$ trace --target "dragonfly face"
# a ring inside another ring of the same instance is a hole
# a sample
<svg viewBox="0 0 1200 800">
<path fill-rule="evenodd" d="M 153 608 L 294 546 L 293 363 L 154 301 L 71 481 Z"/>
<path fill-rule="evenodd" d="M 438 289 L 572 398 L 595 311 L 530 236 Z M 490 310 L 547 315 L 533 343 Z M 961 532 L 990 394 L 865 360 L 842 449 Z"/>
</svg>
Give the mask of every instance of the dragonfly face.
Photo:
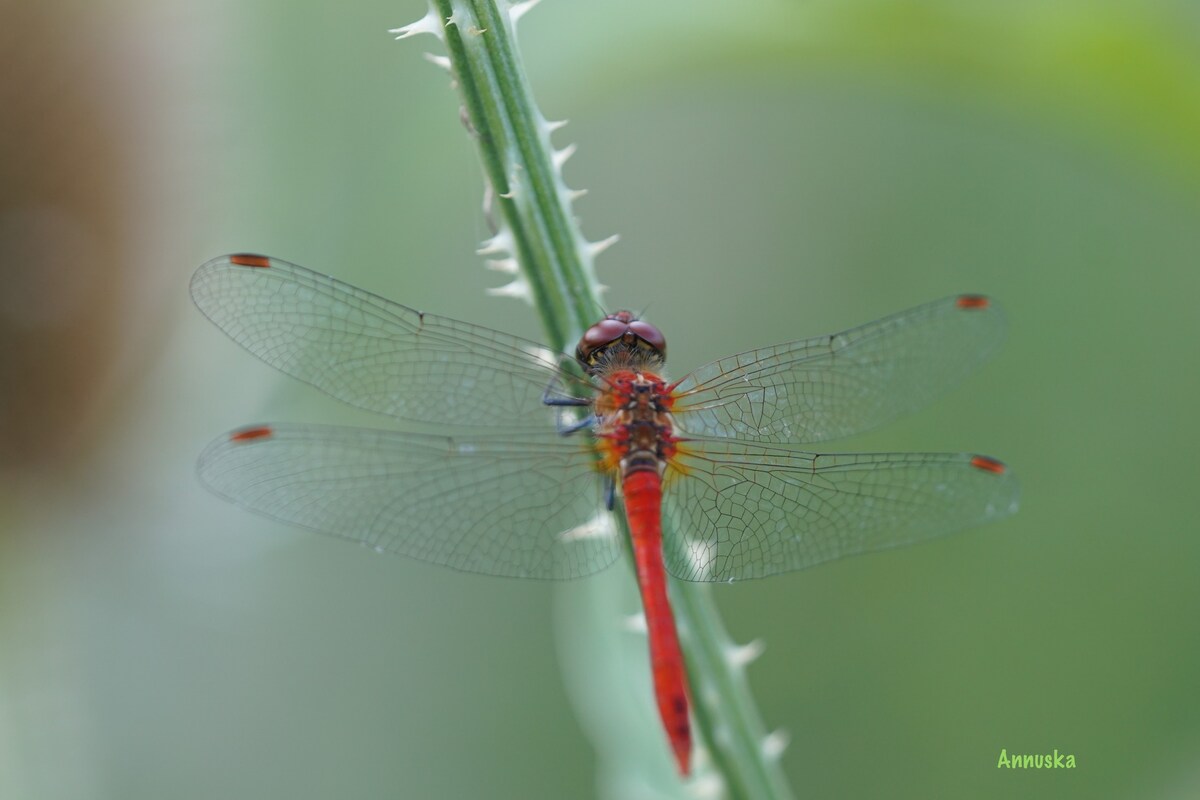
<svg viewBox="0 0 1200 800">
<path fill-rule="evenodd" d="M 616 363 L 631 363 L 643 365 L 647 369 L 659 368 L 665 362 L 666 352 L 665 337 L 656 327 L 638 318 L 630 311 L 618 311 L 593 325 L 585 332 L 576 349 L 576 358 L 589 374 L 594 374 L 608 365 Z"/>
<path fill-rule="evenodd" d="M 517 577 L 556 579 L 583 577 L 611 565 L 624 549 L 608 516 L 605 482 L 619 480 L 647 619 L 656 698 L 680 770 L 687 772 L 690 752 L 689 694 L 666 589 L 666 574 L 688 581 L 733 581 L 797 570 L 838 558 L 927 540 L 1010 515 L 1017 509 L 1019 485 L 1002 461 L 972 453 L 826 453 L 807 447 L 861 432 L 921 407 L 965 378 L 999 348 L 1005 323 L 997 306 L 981 294 L 948 297 L 843 332 L 773 345 L 715 360 L 668 384 L 657 374 L 666 356 L 665 336 L 627 310 L 610 315 L 585 331 L 574 354 L 589 376 L 566 375 L 559 357 L 532 341 L 409 308 L 279 259 L 242 254 L 217 258 L 199 267 L 190 286 L 197 307 L 226 333 L 265 362 L 349 404 L 426 428 L 425 432 L 261 423 L 220 436 L 200 455 L 199 477 L 218 494 L 265 515 L 370 546 L 466 571 Z M 591 407 L 590 436 L 563 436 L 559 425 L 561 406 Z M 675 477 L 663 491 L 662 476 L 674 467 Z"/>
</svg>

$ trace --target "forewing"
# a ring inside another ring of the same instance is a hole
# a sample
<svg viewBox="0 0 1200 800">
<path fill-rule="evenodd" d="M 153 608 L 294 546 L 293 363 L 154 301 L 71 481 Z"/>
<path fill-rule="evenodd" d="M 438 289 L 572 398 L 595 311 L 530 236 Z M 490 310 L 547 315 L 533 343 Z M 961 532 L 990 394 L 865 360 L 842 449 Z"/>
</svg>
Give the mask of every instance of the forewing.
<svg viewBox="0 0 1200 800">
<path fill-rule="evenodd" d="M 202 312 L 239 344 L 272 366 L 354 406 L 411 421 L 461 426 L 491 426 L 498 410 L 504 414 L 507 426 L 554 427 L 554 412 L 542 403 L 543 394 L 552 383 L 558 388 L 558 356 L 535 343 L 489 329 L 413 310 L 342 282 L 275 258 L 236 255 L 219 257 L 200 266 L 191 280 L 191 295 Z"/>
<path fill-rule="evenodd" d="M 685 474 L 671 478 L 663 505 L 671 534 L 664 551 L 668 570 L 677 577 L 698 582 L 748 579 L 801 569 L 839 558 L 931 539 L 1011 515 L 1018 508 L 1019 486 L 1014 476 L 999 461 L 979 455 L 914 453 L 825 455 L 723 440 L 688 442 L 676 463 Z"/>
<path fill-rule="evenodd" d="M 211 443 L 201 456 L 197 469 L 203 482 L 215 492 L 240 505 L 273 518 L 376 548 L 465 571 L 505 576 L 556 579 L 575 578 L 601 570 L 616 560 L 620 548 L 603 505 L 601 480 L 593 465 L 593 455 L 581 437 L 565 438 L 551 432 L 515 439 L 495 436 L 448 437 L 343 427 L 296 425 L 265 425 L 237 430 Z"/>
<path fill-rule="evenodd" d="M 730 437 L 769 443 L 810 443 L 851 436 L 923 406 L 967 376 L 996 352 L 1004 339 L 1005 325 L 1001 310 L 984 296 L 962 295 L 929 303 L 844 332 L 758 349 L 712 362 L 685 377 L 677 385 L 675 411 L 679 428 L 688 435 Z"/>
</svg>

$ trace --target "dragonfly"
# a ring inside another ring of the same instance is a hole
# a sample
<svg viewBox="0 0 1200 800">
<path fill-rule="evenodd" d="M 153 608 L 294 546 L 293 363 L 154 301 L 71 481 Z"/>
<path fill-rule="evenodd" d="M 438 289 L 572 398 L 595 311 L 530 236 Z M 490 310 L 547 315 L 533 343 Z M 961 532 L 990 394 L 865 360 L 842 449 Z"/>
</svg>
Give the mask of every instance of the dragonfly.
<svg viewBox="0 0 1200 800">
<path fill-rule="evenodd" d="M 693 749 L 688 678 L 669 598 L 668 581 L 731 582 L 798 570 L 835 559 L 927 540 L 1008 516 L 1018 509 L 1019 483 L 1001 460 L 974 453 L 825 453 L 811 445 L 860 433 L 922 407 L 969 375 L 1000 347 L 1006 326 L 999 306 L 984 295 L 962 293 L 841 332 L 773 345 L 718 359 L 672 382 L 665 377 L 666 339 L 659 329 L 628 311 L 609 314 L 584 332 L 574 354 L 561 354 L 528 340 L 464 322 L 421 312 L 286 261 L 259 255 L 233 253 L 199 266 L 190 284 L 195 305 L 221 330 L 264 362 L 353 406 L 407 423 L 396 430 L 285 423 L 244 426 L 214 440 L 199 457 L 198 476 L 215 493 L 260 514 L 367 546 L 468 572 L 537 579 L 573 579 L 597 573 L 631 550 L 646 623 L 652 682 L 658 711 L 679 772 L 689 774 Z"/>
</svg>

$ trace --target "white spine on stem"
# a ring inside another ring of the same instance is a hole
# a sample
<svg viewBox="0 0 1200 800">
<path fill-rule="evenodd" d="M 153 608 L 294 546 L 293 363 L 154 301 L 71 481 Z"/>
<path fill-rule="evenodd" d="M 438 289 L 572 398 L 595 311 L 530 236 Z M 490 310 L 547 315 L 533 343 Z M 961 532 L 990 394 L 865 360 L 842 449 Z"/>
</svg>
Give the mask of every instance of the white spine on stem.
<svg viewBox="0 0 1200 800">
<path fill-rule="evenodd" d="M 512 256 L 514 241 L 511 231 L 507 225 L 503 225 L 497 233 L 482 243 L 476 254 L 481 256 L 504 255 Z"/>
<path fill-rule="evenodd" d="M 731 665 L 738 669 L 743 669 L 762 655 L 765 649 L 765 643 L 760 639 L 755 639 L 742 646 L 734 646 L 726 648 L 726 655 Z"/>
<path fill-rule="evenodd" d="M 485 260 L 485 265 L 487 269 L 505 274 L 515 275 L 519 274 L 519 266 L 516 259 L 511 257 L 500 259 L 489 259 Z"/>
<path fill-rule="evenodd" d="M 776 761 L 780 759 L 790 742 L 790 736 L 784 729 L 777 729 L 766 736 L 763 740 L 761 745 L 764 756 L 769 760 Z"/>
<path fill-rule="evenodd" d="M 559 150 L 553 151 L 552 156 L 552 160 L 556 169 L 560 171 L 565 162 L 576 152 L 577 146 L 573 143 Z"/>
<path fill-rule="evenodd" d="M 587 242 L 586 246 L 589 252 L 590 257 L 594 257 L 602 253 L 619 241 L 619 234 L 614 234 L 604 239 L 594 242 Z"/>
<path fill-rule="evenodd" d="M 431 5 L 425 16 L 413 23 L 389 30 L 398 40 L 422 34 L 430 34 L 444 41 L 443 22 L 435 8 Z"/>
<path fill-rule="evenodd" d="M 487 288 L 486 293 L 491 296 L 506 297 L 525 300 L 530 303 L 533 303 L 532 293 L 528 283 L 524 277 L 519 275 L 514 280 L 509 283 L 499 287 Z"/>
<path fill-rule="evenodd" d="M 452 63 L 448 57 L 426 52 L 423 57 L 430 63 L 452 74 Z"/>
</svg>

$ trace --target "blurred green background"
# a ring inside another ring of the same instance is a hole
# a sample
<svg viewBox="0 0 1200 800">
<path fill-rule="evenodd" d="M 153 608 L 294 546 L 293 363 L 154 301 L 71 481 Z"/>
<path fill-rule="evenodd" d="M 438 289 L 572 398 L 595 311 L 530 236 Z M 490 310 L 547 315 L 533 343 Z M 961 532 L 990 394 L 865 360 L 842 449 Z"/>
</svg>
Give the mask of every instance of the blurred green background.
<svg viewBox="0 0 1200 800">
<path fill-rule="evenodd" d="M 1200 542 L 1196 521 L 1200 166 L 1200 13 L 1192 2 L 865 0 L 724 3 L 548 0 L 521 23 L 523 52 L 543 112 L 572 122 L 555 140 L 580 144 L 566 179 L 591 193 L 576 205 L 588 237 L 623 236 L 597 263 L 610 306 L 644 308 L 671 340 L 673 374 L 753 346 L 839 329 L 954 292 L 989 292 L 1007 307 L 1012 335 L 1000 359 L 931 409 L 846 446 L 861 449 L 978 451 L 1004 458 L 1023 479 L 1023 509 L 1014 519 L 933 544 L 716 590 L 732 634 L 768 645 L 749 673 L 766 722 L 792 736 L 783 762 L 798 797 L 1185 798 L 1200 796 Z M 311 266 L 415 306 L 537 338 L 540 329 L 525 305 L 483 294 L 501 282 L 472 252 L 485 235 L 478 168 L 445 75 L 420 58 L 433 38 L 394 43 L 385 31 L 425 13 L 416 0 L 350 3 L 139 0 L 104 7 L 75 0 L 0 10 L 0 571 L 0 798 L 351 798 L 668 796 L 670 782 L 640 660 L 610 671 L 602 643 L 623 621 L 591 613 L 606 594 L 635 609 L 626 569 L 563 587 L 469 576 L 367 551 L 267 522 L 204 493 L 192 473 L 195 454 L 220 431 L 257 420 L 348 420 L 335 404 L 263 367 L 208 324 L 186 298 L 191 269 L 218 253 L 252 249 Z M 1073 752 L 1076 770 L 998 771 L 999 752 Z M 644 750 L 643 763 L 614 756 L 614 742 Z"/>
</svg>

